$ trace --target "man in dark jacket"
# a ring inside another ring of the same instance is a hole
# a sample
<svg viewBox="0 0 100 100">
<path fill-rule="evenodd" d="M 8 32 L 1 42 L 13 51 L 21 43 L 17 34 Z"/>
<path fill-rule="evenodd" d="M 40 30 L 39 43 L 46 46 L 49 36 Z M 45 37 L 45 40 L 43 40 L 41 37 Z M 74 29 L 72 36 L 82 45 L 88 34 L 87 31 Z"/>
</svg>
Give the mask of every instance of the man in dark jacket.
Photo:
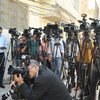
<svg viewBox="0 0 100 100">
<path fill-rule="evenodd" d="M 31 62 L 30 60 L 30 65 L 28 66 L 30 79 L 34 79 L 34 82 L 32 83 L 33 87 L 32 90 L 23 80 L 23 79 L 21 75 L 20 74 L 18 78 L 18 75 L 14 75 L 14 80 L 20 85 L 19 88 L 20 92 L 23 96 L 29 100 L 72 100 L 72 99 L 65 86 L 61 80 L 57 78 L 55 74 L 50 70 L 44 67 L 45 68 L 39 67 L 39 66 L 38 62 L 36 60 L 32 60 Z"/>
</svg>

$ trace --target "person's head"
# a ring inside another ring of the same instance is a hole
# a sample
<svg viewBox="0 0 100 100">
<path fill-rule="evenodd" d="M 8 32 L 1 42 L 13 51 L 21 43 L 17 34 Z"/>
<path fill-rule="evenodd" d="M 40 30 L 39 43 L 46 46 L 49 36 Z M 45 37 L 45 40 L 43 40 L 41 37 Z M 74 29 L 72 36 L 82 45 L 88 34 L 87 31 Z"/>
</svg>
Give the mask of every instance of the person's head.
<svg viewBox="0 0 100 100">
<path fill-rule="evenodd" d="M 29 75 L 31 79 L 35 77 L 39 69 L 39 63 L 35 60 L 31 60 L 29 66 L 28 65 Z"/>
<path fill-rule="evenodd" d="M 0 27 L 0 36 L 2 32 L 2 27 Z"/>
<path fill-rule="evenodd" d="M 23 42 L 27 41 L 27 37 L 24 35 L 22 35 L 22 38 Z"/>
<path fill-rule="evenodd" d="M 32 38 L 36 40 L 37 38 L 37 34 L 35 32 L 32 37 L 34 37 Z"/>
</svg>

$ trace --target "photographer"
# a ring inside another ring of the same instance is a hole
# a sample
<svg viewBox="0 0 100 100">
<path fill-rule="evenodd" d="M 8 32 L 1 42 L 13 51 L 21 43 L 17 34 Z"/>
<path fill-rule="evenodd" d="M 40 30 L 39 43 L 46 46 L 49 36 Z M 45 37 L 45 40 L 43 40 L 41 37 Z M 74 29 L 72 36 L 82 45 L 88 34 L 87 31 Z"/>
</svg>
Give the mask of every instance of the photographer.
<svg viewBox="0 0 100 100">
<path fill-rule="evenodd" d="M 16 53 L 16 66 L 19 66 L 22 65 L 22 60 L 21 59 L 23 55 L 29 55 L 29 43 L 28 43 L 28 39 L 26 34 L 22 34 L 22 37 L 19 38 L 19 43 L 18 44 L 17 47 L 15 47 L 16 49 L 15 49 L 15 53 Z M 16 50 L 18 50 L 16 51 Z"/>
<path fill-rule="evenodd" d="M 31 87 L 33 84 L 33 87 L 29 88 L 23 80 L 22 76 L 20 74 L 19 77 L 15 73 L 14 77 L 14 81 L 18 83 L 19 85 L 19 90 L 20 92 L 24 97 L 25 98 L 29 100 L 72 100 L 67 90 L 62 81 L 57 78 L 54 73 L 47 68 L 39 67 L 39 63 L 35 60 L 31 60 L 30 63 L 29 67 L 28 65 L 29 75 L 31 80 L 34 80 L 34 82 L 32 82 Z"/>
<path fill-rule="evenodd" d="M 39 36 L 38 30 L 34 30 L 33 36 L 32 37 L 30 41 L 30 50 L 31 58 L 39 61 L 40 59 L 40 52 L 41 44 Z"/>
<path fill-rule="evenodd" d="M 5 88 L 5 87 L 2 82 L 3 82 L 3 79 L 5 68 L 4 64 L 5 60 L 4 50 L 7 48 L 7 43 L 6 39 L 2 34 L 2 28 L 0 26 L 0 86 L 1 88 Z"/>
<path fill-rule="evenodd" d="M 83 32 L 83 38 L 80 42 L 80 51 L 77 56 L 77 76 L 78 80 L 77 85 L 78 83 L 78 88 L 81 88 L 79 87 L 83 88 L 85 93 L 84 92 L 84 96 L 88 96 L 89 95 L 89 91 L 90 79 L 91 65 L 93 54 L 94 47 L 93 40 L 90 38 L 89 33 L 87 33 Z M 85 77 L 82 76 L 85 75 Z"/>
</svg>

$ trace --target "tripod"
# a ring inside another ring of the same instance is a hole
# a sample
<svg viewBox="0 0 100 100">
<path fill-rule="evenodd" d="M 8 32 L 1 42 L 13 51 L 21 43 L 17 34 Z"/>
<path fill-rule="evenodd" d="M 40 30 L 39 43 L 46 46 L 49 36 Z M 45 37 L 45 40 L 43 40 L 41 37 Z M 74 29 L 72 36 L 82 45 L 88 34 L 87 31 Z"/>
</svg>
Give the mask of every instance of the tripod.
<svg viewBox="0 0 100 100">
<path fill-rule="evenodd" d="M 94 44 L 94 48 L 93 57 L 93 65 L 91 77 L 91 82 L 90 87 L 92 96 L 90 97 L 93 98 L 93 100 L 96 99 L 94 100 L 99 100 L 100 96 L 100 42 L 99 38 L 100 36 L 98 35 L 96 35 L 96 40 Z"/>
<path fill-rule="evenodd" d="M 74 34 L 74 36 L 70 35 L 72 36 L 69 35 L 66 41 L 65 52 L 66 55 L 67 53 L 67 57 L 65 55 L 65 58 L 67 58 L 69 65 L 68 74 L 66 85 L 68 84 L 68 88 L 69 92 L 71 92 L 71 88 L 75 87 L 75 69 L 76 59 L 76 55 L 79 48 L 79 42 L 77 38 L 76 38 Z"/>
<path fill-rule="evenodd" d="M 85 38 L 82 43 L 82 47 L 80 52 L 80 56 L 79 69 L 78 68 L 79 72 L 80 79 L 79 77 L 80 81 L 80 87 L 81 89 L 80 100 L 84 100 L 84 96 L 88 94 L 89 94 L 90 90 L 89 92 L 89 85 L 90 71 L 91 67 L 90 67 L 92 59 L 92 51 L 93 47 L 92 49 L 92 43 L 89 37 L 87 38 Z"/>
<path fill-rule="evenodd" d="M 59 77 L 57 78 L 61 78 L 61 73 L 62 59 L 62 53 L 64 52 L 63 49 L 63 45 L 59 42 L 63 42 L 59 40 L 61 39 L 60 38 L 56 38 L 54 44 L 54 48 L 52 54 L 53 54 L 52 58 L 53 56 L 53 62 L 54 70 L 55 74 Z"/>
</svg>

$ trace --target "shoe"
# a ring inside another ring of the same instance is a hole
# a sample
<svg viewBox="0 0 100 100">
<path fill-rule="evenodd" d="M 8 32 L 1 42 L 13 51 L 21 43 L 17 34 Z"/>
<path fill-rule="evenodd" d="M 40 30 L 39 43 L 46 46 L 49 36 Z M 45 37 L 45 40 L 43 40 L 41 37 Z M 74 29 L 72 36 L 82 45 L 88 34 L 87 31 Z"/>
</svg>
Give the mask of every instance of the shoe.
<svg viewBox="0 0 100 100">
<path fill-rule="evenodd" d="M 0 84 L 1 89 L 2 88 L 6 88 L 5 87 L 3 84 Z"/>
</svg>

